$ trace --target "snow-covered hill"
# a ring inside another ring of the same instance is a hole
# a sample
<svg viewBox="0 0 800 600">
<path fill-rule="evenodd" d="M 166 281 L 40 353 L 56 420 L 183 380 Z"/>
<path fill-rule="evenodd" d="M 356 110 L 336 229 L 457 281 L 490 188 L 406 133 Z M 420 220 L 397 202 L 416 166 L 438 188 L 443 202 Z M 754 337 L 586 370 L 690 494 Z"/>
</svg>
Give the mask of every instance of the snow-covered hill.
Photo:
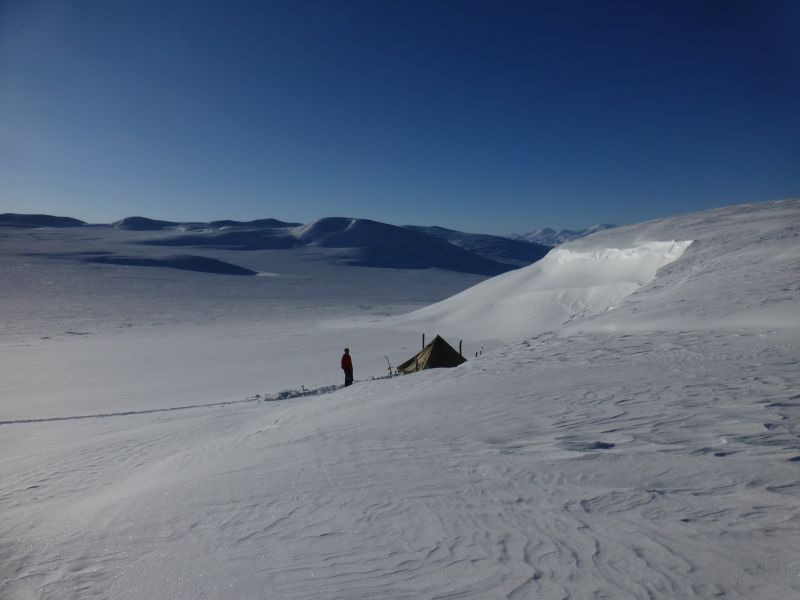
<svg viewBox="0 0 800 600">
<path fill-rule="evenodd" d="M 561 248 L 552 251 L 541 261 L 529 267 L 497 277 L 448 299 L 392 321 L 396 326 L 442 331 L 475 339 L 498 339 L 508 341 L 525 338 L 539 332 L 556 329 L 565 324 L 613 309 L 625 298 L 654 279 L 658 269 L 680 258 L 692 241 L 647 242 L 628 248 L 597 248 L 584 252 Z"/>
<path fill-rule="evenodd" d="M 796 302 L 800 278 L 796 223 L 799 203 L 791 201 L 712 210 L 698 215 L 685 215 L 611 230 L 561 246 L 530 267 L 500 275 L 439 303 L 394 320 L 398 326 L 441 331 L 473 338 L 496 338 L 510 341 L 571 324 L 575 328 L 674 328 L 743 325 L 783 326 L 800 323 Z"/>
<path fill-rule="evenodd" d="M 87 224 L 84 222 L 73 218 L 39 214 L 28 214 L 4 213 L 0 215 L 0 227 L 36 228 L 53 227 L 79 227 Z"/>
<path fill-rule="evenodd" d="M 357 252 L 351 259 L 351 264 L 362 266 L 397 268 L 437 268 L 483 275 L 494 275 L 514 268 L 486 257 L 478 253 L 471 252 L 440 238 L 404 228 L 365 219 L 335 218 L 325 218 L 295 229 L 292 233 L 300 244 L 333 248 L 357 248 Z"/>
<path fill-rule="evenodd" d="M 344 272 L 329 263 L 316 263 L 306 278 L 228 277 L 169 271 L 172 287 L 141 281 L 140 310 L 188 301 L 189 289 L 173 283 L 191 277 L 191 293 L 227 312 L 240 302 L 213 286 L 220 278 L 240 286 L 266 281 L 286 291 L 262 313 L 233 309 L 242 322 L 191 323 L 186 321 L 55 339 L 0 340 L 0 598 L 40 598 L 338 598 L 451 598 L 786 599 L 800 596 L 800 370 L 796 367 L 800 342 L 800 200 L 732 207 L 622 228 L 571 243 L 539 264 L 483 283 L 445 302 L 397 320 L 371 317 L 368 327 L 319 320 L 360 313 L 332 288 Z M 465 339 L 467 362 L 458 368 L 372 381 L 369 363 L 386 355 L 396 363 L 416 352 L 418 331 L 396 330 L 412 318 L 436 328 L 444 322 Z M 279 393 L 287 373 L 306 371 L 335 382 L 342 346 L 352 348 L 357 383 L 329 394 Z M 376 270 L 369 279 L 352 278 L 346 286 L 364 302 L 380 303 L 397 272 Z M 86 313 L 104 306 L 95 295 L 112 283 L 104 265 L 82 275 Z M 505 320 L 517 323 L 509 344 L 494 344 L 468 337 Z M 28 269 L 29 291 L 68 286 L 51 271 Z M 421 271 L 389 293 L 420 293 L 427 285 Z M 561 300 L 569 309 L 541 319 L 535 309 Z M 235 395 L 242 382 L 261 382 L 258 396 Z M 40 232 L 14 238 L 16 244 L 41 242 Z M 72 237 L 71 249 L 88 251 L 87 241 Z M 44 264 L 19 252 L 15 263 Z M 488 352 L 473 357 L 481 342 Z"/>
<path fill-rule="evenodd" d="M 299 226 L 301 223 L 291 223 L 269 218 L 249 221 L 221 220 L 207 223 L 195 222 L 179 222 L 158 220 L 137 216 L 124 218 L 111 224 L 113 228 L 135 231 L 193 231 L 197 230 L 206 232 L 223 229 L 275 229 Z"/>
<path fill-rule="evenodd" d="M 536 261 L 546 254 L 550 248 L 494 236 L 464 233 L 442 228 L 400 227 L 365 219 L 326 217 L 307 224 L 285 222 L 274 219 L 261 219 L 245 222 L 230 220 L 213 221 L 208 223 L 164 221 L 137 216 L 124 218 L 109 225 L 88 225 L 80 220 L 44 215 L 0 214 L 0 227 L 43 229 L 58 227 L 110 228 L 123 236 L 118 241 L 154 247 L 204 248 L 214 251 L 238 251 L 291 250 L 309 247 L 340 249 L 329 256 L 352 266 L 400 269 L 423 269 L 436 268 L 485 276 L 492 276 Z M 126 256 L 115 256 L 112 250 L 105 248 L 103 257 L 97 260 L 88 255 L 90 261 L 137 266 L 151 266 L 200 265 L 206 258 L 195 254 L 180 254 L 192 258 L 178 260 L 173 256 L 155 256 L 145 250 Z M 201 267 L 192 269 L 207 272 L 223 273 L 242 269 L 234 258 L 226 269 Z M 138 237 L 124 237 L 124 231 L 142 235 Z"/>
<path fill-rule="evenodd" d="M 499 262 L 479 252 L 474 252 L 435 236 L 371 220 L 339 217 L 326 217 L 304 225 L 273 224 L 268 226 L 228 226 L 197 231 L 197 227 L 187 228 L 180 234 L 167 237 L 160 236 L 142 242 L 156 246 L 190 246 L 239 250 L 285 249 L 307 247 L 337 248 L 352 250 L 342 259 L 354 266 L 417 269 L 436 268 L 482 275 L 495 275 L 515 267 Z"/>
</svg>

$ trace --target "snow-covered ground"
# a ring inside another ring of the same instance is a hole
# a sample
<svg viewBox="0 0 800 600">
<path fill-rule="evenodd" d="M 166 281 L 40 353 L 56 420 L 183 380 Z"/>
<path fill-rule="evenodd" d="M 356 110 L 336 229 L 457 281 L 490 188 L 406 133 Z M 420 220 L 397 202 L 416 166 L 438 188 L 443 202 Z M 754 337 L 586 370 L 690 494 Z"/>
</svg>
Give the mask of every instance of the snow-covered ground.
<svg viewBox="0 0 800 600">
<path fill-rule="evenodd" d="M 2 232 L 3 340 L 0 346 L 0 598 L 703 598 L 782 599 L 800 597 L 800 204 L 795 200 L 726 208 L 610 230 L 565 245 L 538 264 L 488 280 L 438 304 L 398 317 L 481 279 L 439 271 L 376 270 L 338 265 L 319 254 L 263 251 L 228 261 L 273 276 L 241 277 L 128 266 L 75 264 L 64 252 L 108 250 L 109 238 L 65 240 L 63 231 Z M 468 362 L 457 368 L 383 380 L 386 353 L 396 363 L 417 351 L 421 331 L 464 339 Z M 358 384 L 321 395 L 278 394 L 285 388 L 323 388 L 338 381 L 337 357 L 345 344 L 352 348 Z"/>
</svg>

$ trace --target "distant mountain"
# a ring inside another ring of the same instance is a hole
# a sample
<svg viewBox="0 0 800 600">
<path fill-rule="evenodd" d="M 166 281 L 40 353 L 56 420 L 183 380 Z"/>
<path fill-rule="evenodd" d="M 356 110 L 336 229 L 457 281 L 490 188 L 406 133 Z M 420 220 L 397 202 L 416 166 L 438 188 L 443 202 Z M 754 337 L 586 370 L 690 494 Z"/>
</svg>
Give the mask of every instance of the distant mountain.
<svg viewBox="0 0 800 600">
<path fill-rule="evenodd" d="M 302 225 L 302 223 L 286 222 L 271 218 L 267 218 L 248 221 L 244 222 L 232 220 L 223 220 L 208 222 L 207 227 L 224 228 L 277 228 L 294 227 Z"/>
<path fill-rule="evenodd" d="M 0 227 L 34 228 L 49 227 L 56 227 L 60 228 L 81 226 L 87 223 L 74 218 L 37 214 L 24 214 L 6 213 L 0 215 Z"/>
<path fill-rule="evenodd" d="M 158 231 L 169 230 L 194 231 L 242 229 L 281 228 L 298 226 L 302 223 L 289 223 L 270 218 L 244 222 L 232 220 L 219 220 L 206 223 L 202 222 L 180 222 L 156 220 L 138 216 L 133 216 L 122 219 L 111 224 L 113 228 L 136 231 Z"/>
<path fill-rule="evenodd" d="M 170 228 L 177 234 L 170 237 L 156 237 L 139 243 L 156 246 L 202 247 L 244 251 L 288 249 L 300 246 L 293 230 L 300 224 L 284 222 L 272 219 L 264 219 L 247 223 L 241 223 L 234 221 L 218 221 L 206 224 L 186 224 Z"/>
<path fill-rule="evenodd" d="M 281 226 L 257 228 L 248 227 L 203 231 L 182 232 L 169 238 L 155 238 L 141 242 L 158 246 L 186 246 L 243 250 L 284 249 L 310 246 L 315 247 L 353 249 L 353 253 L 344 260 L 355 266 L 413 269 L 437 268 L 492 276 L 507 271 L 515 267 L 489 258 L 450 243 L 446 240 L 409 229 L 370 220 L 339 217 L 326 217 L 308 224 L 294 227 L 289 224 L 278 222 Z"/>
<path fill-rule="evenodd" d="M 168 221 L 157 220 L 136 216 L 124 218 L 111 224 L 112 228 L 136 231 L 158 231 L 178 227 L 179 223 Z"/>
<path fill-rule="evenodd" d="M 350 263 L 363 266 L 419 269 L 432 267 L 484 275 L 494 275 L 510 270 L 509 266 L 454 245 L 442 239 L 401 227 L 364 219 L 334 218 L 320 219 L 295 231 L 299 241 L 308 245 L 336 248 L 359 248 L 359 256 Z"/>
<path fill-rule="evenodd" d="M 593 234 L 602 231 L 616 227 L 616 225 L 610 224 L 597 224 L 585 229 L 578 230 L 562 229 L 557 231 L 551 228 L 538 229 L 524 234 L 512 234 L 510 239 L 520 240 L 550 246 L 557 246 L 573 240 Z"/>
<path fill-rule="evenodd" d="M 430 227 L 407 225 L 406 228 L 413 231 L 446 240 L 450 243 L 461 248 L 493 260 L 517 266 L 526 266 L 544 257 L 552 249 L 549 245 L 491 235 L 467 233 L 435 226 Z"/>
<path fill-rule="evenodd" d="M 153 233 L 134 243 L 162 247 L 194 247 L 236 251 L 281 250 L 306 247 L 334 248 L 347 251 L 336 254 L 339 259 L 355 266 L 413 269 L 435 268 L 491 276 L 533 263 L 546 255 L 550 246 L 497 236 L 461 232 L 441 227 L 397 226 L 366 219 L 326 217 L 305 225 L 273 219 L 261 219 L 249 221 L 221 220 L 205 223 L 158 220 L 132 215 L 109 225 L 118 230 Z M 145 266 L 162 266 L 219 273 L 230 273 L 229 267 L 206 263 L 182 255 L 143 260 L 137 257 L 110 256 L 92 259 L 91 262 Z M 0 214 L 0 227 L 61 227 L 86 226 L 83 221 L 63 216 Z"/>
</svg>

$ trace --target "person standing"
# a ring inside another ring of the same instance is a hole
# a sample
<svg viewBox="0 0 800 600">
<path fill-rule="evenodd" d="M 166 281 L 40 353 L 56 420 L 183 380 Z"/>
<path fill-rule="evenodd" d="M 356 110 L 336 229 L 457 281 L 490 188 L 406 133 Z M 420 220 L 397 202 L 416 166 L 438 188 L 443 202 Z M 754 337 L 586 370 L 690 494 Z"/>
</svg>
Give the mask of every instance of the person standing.
<svg viewBox="0 0 800 600">
<path fill-rule="evenodd" d="M 345 381 L 344 385 L 347 386 L 351 385 L 353 382 L 353 366 L 351 357 L 349 353 L 349 348 L 345 348 L 344 353 L 341 359 L 341 368 L 343 369 L 345 376 Z"/>
</svg>

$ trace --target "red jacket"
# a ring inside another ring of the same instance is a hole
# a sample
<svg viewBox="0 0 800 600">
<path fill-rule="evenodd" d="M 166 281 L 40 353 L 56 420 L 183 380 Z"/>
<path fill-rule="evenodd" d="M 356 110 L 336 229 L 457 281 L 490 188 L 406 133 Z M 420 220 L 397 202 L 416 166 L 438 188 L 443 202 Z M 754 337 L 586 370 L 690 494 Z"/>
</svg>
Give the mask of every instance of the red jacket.
<svg viewBox="0 0 800 600">
<path fill-rule="evenodd" d="M 351 358 L 349 354 L 344 354 L 341 359 L 341 368 L 347 370 L 352 370 L 353 368 L 352 362 Z"/>
</svg>

